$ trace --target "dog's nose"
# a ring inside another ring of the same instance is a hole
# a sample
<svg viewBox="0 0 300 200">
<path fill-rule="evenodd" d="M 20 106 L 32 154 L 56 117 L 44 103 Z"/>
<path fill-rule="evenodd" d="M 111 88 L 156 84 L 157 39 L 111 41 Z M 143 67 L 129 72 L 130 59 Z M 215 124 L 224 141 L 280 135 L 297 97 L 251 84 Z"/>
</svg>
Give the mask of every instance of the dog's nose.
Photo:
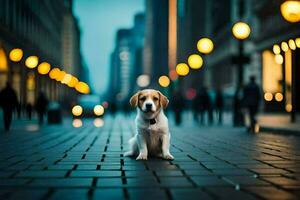
<svg viewBox="0 0 300 200">
<path fill-rule="evenodd" d="M 148 103 L 145 105 L 147 110 L 151 110 L 152 108 L 152 104 Z"/>
</svg>

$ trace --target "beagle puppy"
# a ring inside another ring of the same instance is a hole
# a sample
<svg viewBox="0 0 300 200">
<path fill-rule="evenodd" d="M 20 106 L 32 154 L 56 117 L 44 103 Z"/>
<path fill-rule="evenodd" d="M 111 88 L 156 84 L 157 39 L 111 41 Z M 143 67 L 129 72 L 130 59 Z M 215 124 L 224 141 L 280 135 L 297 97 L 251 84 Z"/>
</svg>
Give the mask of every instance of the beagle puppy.
<svg viewBox="0 0 300 200">
<path fill-rule="evenodd" d="M 170 153 L 169 149 L 170 145 L 170 135 L 168 125 L 168 120 L 163 111 L 163 109 L 167 107 L 169 100 L 159 91 L 152 89 L 146 89 L 136 93 L 131 97 L 130 101 L 130 105 L 137 108 L 137 115 L 135 120 L 136 128 L 136 135 L 129 140 L 130 150 L 123 155 L 128 156 L 137 156 L 135 160 L 147 160 L 148 156 L 152 156 L 159 157 L 169 160 L 173 160 L 174 158 Z"/>
</svg>

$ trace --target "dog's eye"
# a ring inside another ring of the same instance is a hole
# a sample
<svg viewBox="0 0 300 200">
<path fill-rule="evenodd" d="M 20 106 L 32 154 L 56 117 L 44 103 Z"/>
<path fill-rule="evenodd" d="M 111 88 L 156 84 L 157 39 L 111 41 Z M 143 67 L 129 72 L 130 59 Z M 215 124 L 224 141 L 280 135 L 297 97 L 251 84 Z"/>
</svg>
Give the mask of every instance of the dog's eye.
<svg viewBox="0 0 300 200">
<path fill-rule="evenodd" d="M 156 97 L 153 98 L 154 101 L 158 101 L 160 99 Z"/>
<path fill-rule="evenodd" d="M 145 101 L 146 99 L 146 97 L 141 97 L 140 99 L 141 101 Z"/>
</svg>

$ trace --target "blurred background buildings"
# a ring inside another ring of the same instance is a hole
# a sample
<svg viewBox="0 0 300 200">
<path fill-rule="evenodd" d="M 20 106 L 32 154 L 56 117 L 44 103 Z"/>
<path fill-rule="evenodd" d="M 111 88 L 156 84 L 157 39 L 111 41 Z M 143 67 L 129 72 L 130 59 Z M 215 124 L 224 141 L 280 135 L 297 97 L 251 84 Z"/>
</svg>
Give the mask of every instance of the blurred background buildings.
<svg viewBox="0 0 300 200">
<path fill-rule="evenodd" d="M 300 105 L 300 52 L 300 27 L 299 22 L 291 23 L 283 18 L 280 8 L 282 3 L 287 1 L 269 0 L 144 0 L 145 8 L 145 13 L 137 13 L 133 18 L 134 23 L 133 27 L 122 27 L 115 33 L 115 46 L 110 56 L 110 74 L 99 74 L 99 80 L 103 77 L 109 77 L 109 85 L 106 94 L 101 94 L 104 100 L 117 104 L 121 107 L 128 104 L 128 100 L 135 90 L 149 87 L 159 89 L 169 96 L 176 90 L 180 90 L 183 96 L 188 100 L 192 100 L 202 87 L 207 87 L 213 98 L 217 89 L 222 89 L 225 97 L 227 108 L 231 108 L 236 89 L 243 86 L 251 75 L 255 75 L 263 93 L 263 110 L 269 112 L 273 111 L 286 113 L 299 111 Z M 26 0 L 1 0 L 0 19 L 0 90 L 4 87 L 6 81 L 10 81 L 17 94 L 22 105 L 29 103 L 33 104 L 39 91 L 44 91 L 50 100 L 59 101 L 68 105 L 76 101 L 79 93 L 67 84 L 60 84 L 64 80 L 55 81 L 46 76 L 50 70 L 43 74 L 38 70 L 32 70 L 26 63 L 28 56 L 37 56 L 38 60 L 36 65 L 46 62 L 51 65 L 51 69 L 56 67 L 79 80 L 89 82 L 88 69 L 81 54 L 80 37 L 81 33 L 76 17 L 74 17 L 72 0 L 54 0 L 50 1 Z M 250 26 L 251 32 L 249 37 L 243 41 L 239 41 L 233 36 L 232 27 L 238 21 L 246 22 Z M 193 54 L 201 55 L 204 63 L 198 69 L 188 66 L 186 74 L 178 76 L 177 68 L 179 63 L 189 64 L 189 57 Z M 202 54 L 198 51 L 197 44 L 200 38 L 210 38 L 213 43 L 213 51 L 208 54 Z M 17 47 L 22 52 L 21 57 L 14 51 Z"/>
</svg>

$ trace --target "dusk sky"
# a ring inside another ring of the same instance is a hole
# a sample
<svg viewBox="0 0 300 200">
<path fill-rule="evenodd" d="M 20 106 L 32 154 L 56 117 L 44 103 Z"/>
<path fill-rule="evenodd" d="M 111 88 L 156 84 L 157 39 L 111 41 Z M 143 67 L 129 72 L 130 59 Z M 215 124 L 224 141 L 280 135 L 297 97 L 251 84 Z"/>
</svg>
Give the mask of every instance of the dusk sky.
<svg viewBox="0 0 300 200">
<path fill-rule="evenodd" d="M 108 85 L 109 75 L 110 55 L 114 48 L 115 38 L 117 30 L 121 28 L 129 28 L 133 26 L 134 15 L 139 12 L 144 12 L 144 0 L 74 0 L 74 11 L 79 21 L 79 25 L 81 30 L 81 52 L 89 69 L 91 86 L 97 94 L 101 94 L 106 91 Z"/>
</svg>

